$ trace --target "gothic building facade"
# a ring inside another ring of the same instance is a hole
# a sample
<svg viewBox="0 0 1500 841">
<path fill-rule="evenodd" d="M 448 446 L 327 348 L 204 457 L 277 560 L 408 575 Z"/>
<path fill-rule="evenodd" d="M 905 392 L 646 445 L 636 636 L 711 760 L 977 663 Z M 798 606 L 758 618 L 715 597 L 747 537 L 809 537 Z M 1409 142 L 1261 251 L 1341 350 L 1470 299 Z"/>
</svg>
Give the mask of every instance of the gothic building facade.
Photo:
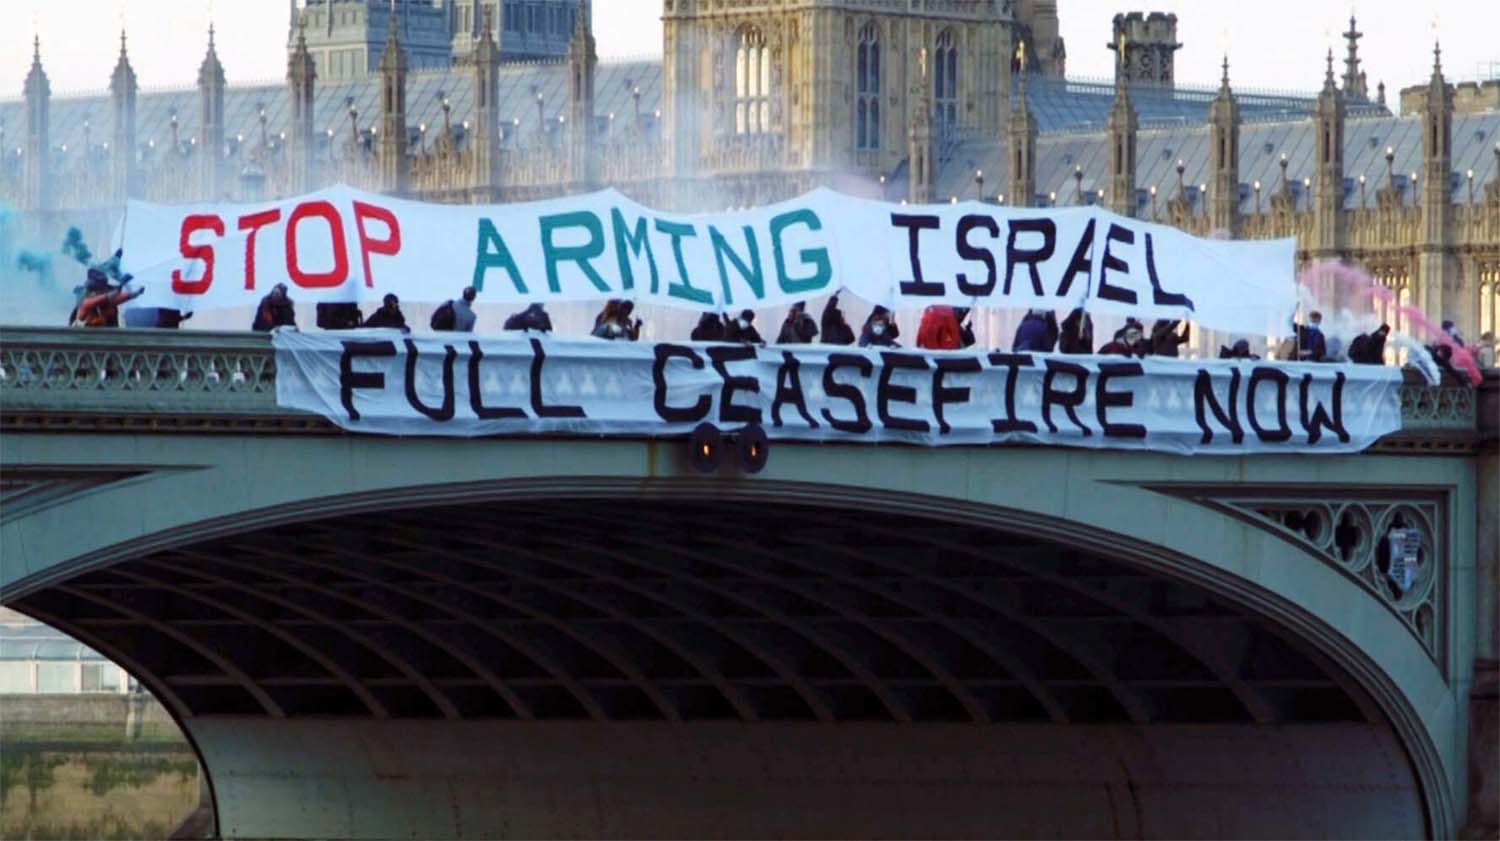
<svg viewBox="0 0 1500 841">
<path fill-rule="evenodd" d="M 53 98 L 38 44 L 21 99 L 0 104 L 0 201 L 56 225 L 80 223 L 106 239 L 125 200 L 263 200 L 338 182 L 440 202 L 525 201 L 612 185 L 646 203 L 681 210 L 719 210 L 780 200 L 820 185 L 895 201 L 981 200 L 1010 207 L 1103 203 L 1117 212 L 1161 221 L 1203 236 L 1297 237 L 1300 261 L 1339 259 L 1368 268 L 1386 289 L 1374 302 L 1398 329 L 1410 303 L 1437 317 L 1453 317 L 1468 337 L 1496 328 L 1500 294 L 1500 80 L 1453 85 L 1435 52 L 1428 84 L 1400 92 L 1400 115 L 1369 89 L 1352 20 L 1341 75 L 1331 54 L 1308 65 L 1321 90 L 1309 97 L 1236 90 L 1226 61 L 1220 86 L 1198 90 L 1175 83 L 1176 18 L 1165 15 L 1120 15 L 1114 20 L 1115 80 L 1069 80 L 1053 0 L 926 0 L 918 11 L 882 0 L 812 0 L 792 6 L 772 0 L 663 0 L 663 59 L 600 64 L 581 4 L 561 61 L 504 63 L 503 27 L 479 25 L 452 66 L 425 67 L 402 45 L 403 26 L 387 26 L 371 74 L 330 83 L 314 55 L 314 20 L 306 17 L 292 39 L 285 86 L 228 87 L 210 36 L 196 90 L 140 93 L 124 39 L 108 97 Z M 441 0 L 448 13 L 482 10 L 484 0 Z"/>
</svg>

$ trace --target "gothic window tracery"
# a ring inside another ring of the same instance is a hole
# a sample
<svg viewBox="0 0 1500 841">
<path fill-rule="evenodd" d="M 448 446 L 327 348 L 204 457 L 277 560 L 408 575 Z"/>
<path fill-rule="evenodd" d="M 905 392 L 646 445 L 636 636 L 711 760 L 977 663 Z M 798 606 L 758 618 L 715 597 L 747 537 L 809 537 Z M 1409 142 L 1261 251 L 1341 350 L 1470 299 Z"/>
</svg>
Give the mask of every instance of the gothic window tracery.
<svg viewBox="0 0 1500 841">
<path fill-rule="evenodd" d="M 934 53 L 933 78 L 934 115 L 933 120 L 938 137 L 944 140 L 952 139 L 957 120 L 957 101 L 958 57 L 957 40 L 953 29 L 946 29 L 938 37 Z"/>
<path fill-rule="evenodd" d="M 1496 332 L 1500 327 L 1500 264 L 1490 264 L 1479 267 L 1479 294 L 1477 323 L 1480 335 Z"/>
<path fill-rule="evenodd" d="M 856 143 L 859 150 L 876 150 L 880 148 L 880 120 L 881 48 L 877 26 L 872 21 L 861 30 L 857 50 L 857 66 Z"/>
<path fill-rule="evenodd" d="M 735 119 L 736 133 L 742 135 L 764 134 L 770 131 L 771 54 L 764 33 L 756 28 L 744 28 L 740 33 L 735 62 Z"/>
</svg>

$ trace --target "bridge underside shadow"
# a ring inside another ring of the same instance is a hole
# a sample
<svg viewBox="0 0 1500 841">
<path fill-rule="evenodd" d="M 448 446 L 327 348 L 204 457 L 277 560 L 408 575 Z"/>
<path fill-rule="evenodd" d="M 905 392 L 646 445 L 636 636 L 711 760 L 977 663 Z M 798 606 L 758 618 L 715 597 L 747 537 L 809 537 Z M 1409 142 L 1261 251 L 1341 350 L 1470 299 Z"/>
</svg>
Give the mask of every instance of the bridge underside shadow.
<svg viewBox="0 0 1500 841">
<path fill-rule="evenodd" d="M 213 785 L 220 832 L 227 837 L 727 837 L 762 836 L 1417 837 L 1430 827 L 1409 759 L 1389 723 L 1349 675 L 1271 621 L 1204 589 L 1106 556 L 1014 530 L 863 508 L 636 495 L 494 500 L 344 515 L 229 535 L 128 560 L 27 594 L 14 605 L 77 636 L 136 672 L 180 719 L 199 750 Z"/>
</svg>

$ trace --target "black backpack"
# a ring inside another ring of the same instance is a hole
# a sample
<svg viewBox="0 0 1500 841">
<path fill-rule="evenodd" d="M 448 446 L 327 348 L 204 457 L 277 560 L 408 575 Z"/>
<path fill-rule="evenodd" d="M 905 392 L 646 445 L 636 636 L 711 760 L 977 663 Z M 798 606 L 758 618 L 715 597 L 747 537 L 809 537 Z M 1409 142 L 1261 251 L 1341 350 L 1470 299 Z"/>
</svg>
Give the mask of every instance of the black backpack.
<svg viewBox="0 0 1500 841">
<path fill-rule="evenodd" d="M 445 302 L 433 312 L 430 322 L 431 329 L 435 331 L 454 331 L 456 322 L 453 303 L 451 300 Z"/>
</svg>

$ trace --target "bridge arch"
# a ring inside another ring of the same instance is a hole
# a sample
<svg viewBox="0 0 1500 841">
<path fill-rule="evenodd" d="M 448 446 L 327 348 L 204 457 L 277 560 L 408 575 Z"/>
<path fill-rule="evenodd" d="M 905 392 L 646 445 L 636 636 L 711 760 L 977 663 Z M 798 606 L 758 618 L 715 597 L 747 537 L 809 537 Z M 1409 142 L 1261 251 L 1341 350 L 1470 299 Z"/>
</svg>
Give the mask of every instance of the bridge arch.
<svg viewBox="0 0 1500 841">
<path fill-rule="evenodd" d="M 1427 815 L 1420 831 L 1441 835 L 1451 830 L 1450 757 L 1433 736 L 1455 712 L 1441 669 L 1392 615 L 1322 560 L 1278 534 L 1161 488 L 1212 485 L 1243 476 L 1244 461 L 1119 457 L 1022 450 L 977 459 L 978 451 L 919 452 L 898 448 L 778 445 L 771 467 L 759 477 L 695 477 L 684 470 L 675 447 L 644 442 L 391 442 L 363 439 L 305 439 L 278 458 L 278 440 L 259 448 L 234 437 L 175 438 L 169 454 L 151 436 L 134 436 L 117 464 L 92 467 L 125 475 L 14 516 L 4 526 L 5 546 L 25 549 L 27 575 L 6 578 L 5 599 L 26 608 L 72 579 L 151 559 L 164 578 L 163 557 L 181 557 L 258 532 L 262 535 L 342 518 L 399 517 L 425 509 L 474 512 L 482 505 L 583 500 L 672 509 L 831 511 L 877 521 L 873 531 L 895 541 L 906 523 L 1024 537 L 1105 560 L 1143 578 L 1202 594 L 1278 629 L 1337 680 L 1366 721 L 1385 716 L 1408 760 Z M 776 643 L 741 632 L 728 638 L 800 712 L 790 718 L 843 719 L 848 708 L 775 655 Z M 1277 721 L 1277 710 L 1238 675 L 1184 637 L 1176 652 L 1198 660 L 1251 723 Z M 1009 668 L 1040 721 L 1071 720 L 1068 704 L 1013 656 Z M 1107 669 L 1074 650 L 1075 666 L 1112 692 L 1125 722 L 1147 724 L 1154 708 L 1109 683 Z M 844 661 L 850 685 L 864 683 L 891 721 L 934 718 L 923 707 L 877 691 L 884 675 L 865 675 Z M 952 721 L 1008 720 L 965 691 L 963 678 L 934 681 L 964 713 Z M 26 468 L 37 473 L 78 471 L 37 437 Z M 897 600 L 942 628 L 974 621 L 913 597 Z M 759 701 L 723 689 L 734 681 L 713 674 L 731 719 L 762 709 Z M 674 702 L 644 690 L 651 680 L 622 676 L 646 698 L 629 709 L 653 709 L 671 721 Z M 1070 641 L 1016 618 L 1023 638 L 1067 652 Z M 195 725 L 190 703 L 177 700 L 188 729 L 218 747 L 229 737 L 212 726 Z M 808 590 L 796 598 L 849 620 L 852 608 Z M 924 645 L 904 636 L 907 660 L 933 673 Z M 965 554 L 947 535 L 924 533 L 923 541 L 939 553 Z M 1257 462 L 1259 480 L 1273 485 L 1294 466 Z M 1451 477 L 1411 475 L 1411 462 L 1388 467 L 1409 481 L 1439 485 Z M 846 571 L 825 581 L 871 592 L 876 586 Z M 66 522 L 100 523 L 110 528 L 80 528 L 63 540 L 50 540 Z M 1368 455 L 1349 468 L 1366 477 L 1387 468 Z M 161 503 L 136 518 L 118 514 L 142 498 Z M 635 595 L 665 609 L 682 599 L 638 590 Z M 824 639 L 810 646 L 837 665 L 839 646 Z M 1141 627 L 1169 627 L 1171 619 L 1138 615 Z M 985 653 L 992 662 L 1006 654 L 991 640 Z M 1116 613 L 1128 614 L 1128 600 L 1114 598 Z M 659 646 L 684 648 L 680 640 L 657 638 Z M 994 608 L 983 621 L 1000 622 L 1005 612 Z M 65 548 L 48 558 L 40 550 L 61 543 Z M 71 627 L 92 643 L 99 633 Z M 1109 605 L 1109 593 L 1100 593 L 1090 603 Z M 837 541 L 817 548 L 836 555 Z M 1058 588 L 1056 573 L 1042 583 Z"/>
</svg>

